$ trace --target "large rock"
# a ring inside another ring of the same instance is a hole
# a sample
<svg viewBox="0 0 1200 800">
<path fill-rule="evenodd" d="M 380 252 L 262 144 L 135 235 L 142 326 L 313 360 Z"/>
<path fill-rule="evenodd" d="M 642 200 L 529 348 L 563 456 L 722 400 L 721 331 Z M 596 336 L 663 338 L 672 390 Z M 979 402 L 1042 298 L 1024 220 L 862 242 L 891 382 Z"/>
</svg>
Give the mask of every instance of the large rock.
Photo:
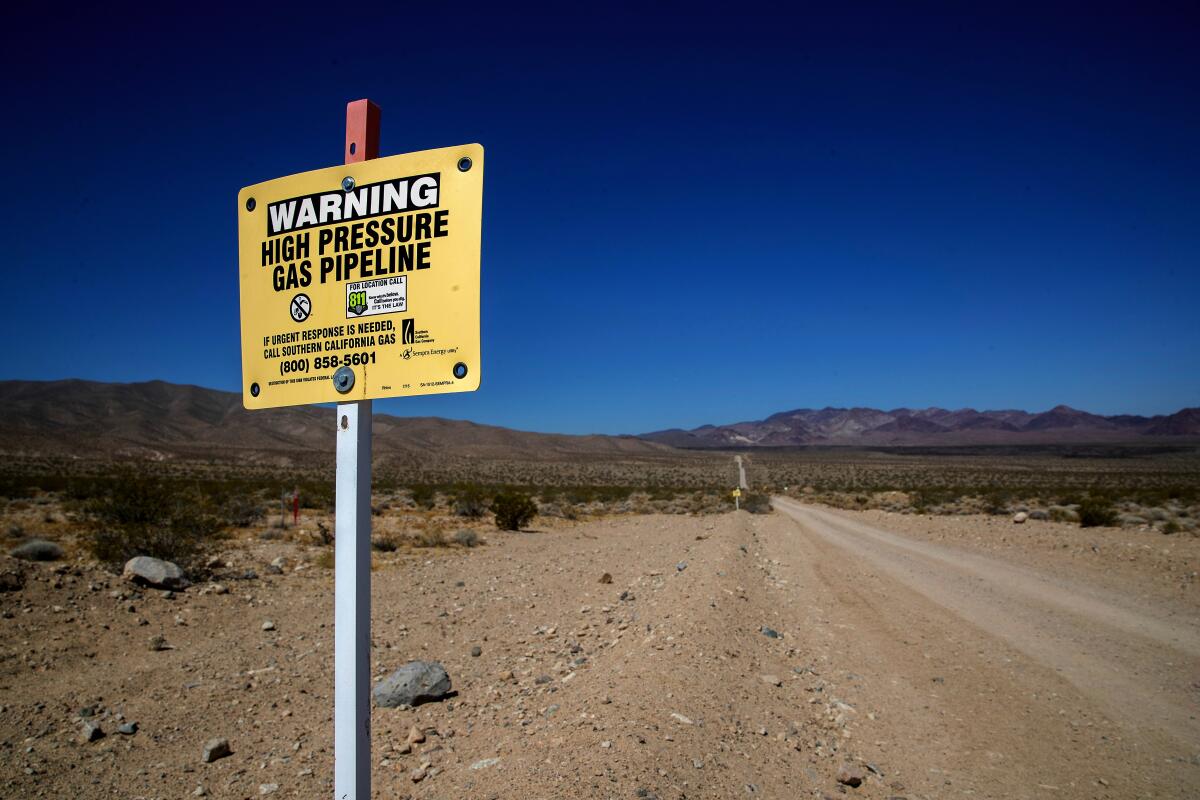
<svg viewBox="0 0 1200 800">
<path fill-rule="evenodd" d="M 147 556 L 139 556 L 127 561 L 123 571 L 123 577 L 140 584 L 167 589 L 184 589 L 189 585 L 182 569 L 177 565 L 171 562 Z"/>
<path fill-rule="evenodd" d="M 438 662 L 414 661 L 404 665 L 375 686 L 372 693 L 377 706 L 382 707 L 416 706 L 422 703 L 440 700 L 451 692 L 451 681 L 443 666 Z"/>
</svg>

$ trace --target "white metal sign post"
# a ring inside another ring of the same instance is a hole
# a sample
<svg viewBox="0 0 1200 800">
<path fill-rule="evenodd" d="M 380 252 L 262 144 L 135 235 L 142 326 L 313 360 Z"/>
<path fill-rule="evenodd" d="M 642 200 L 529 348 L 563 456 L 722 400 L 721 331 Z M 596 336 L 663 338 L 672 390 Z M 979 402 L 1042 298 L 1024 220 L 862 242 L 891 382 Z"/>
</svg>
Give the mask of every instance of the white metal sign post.
<svg viewBox="0 0 1200 800">
<path fill-rule="evenodd" d="M 347 104 L 344 164 L 283 177 L 242 188 L 238 198 L 239 262 L 244 407 L 258 409 L 317 403 L 336 403 L 334 800 L 371 800 L 370 722 L 372 399 L 475 391 L 480 386 L 480 260 L 484 150 L 478 143 L 379 157 L 381 109 L 366 99 Z"/>
<path fill-rule="evenodd" d="M 335 515 L 335 597 L 334 800 L 371 800 L 370 673 L 371 567 L 372 400 L 337 404 Z M 345 162 L 349 164 L 379 157 L 380 109 L 368 100 L 358 100 L 347 105 Z"/>
</svg>

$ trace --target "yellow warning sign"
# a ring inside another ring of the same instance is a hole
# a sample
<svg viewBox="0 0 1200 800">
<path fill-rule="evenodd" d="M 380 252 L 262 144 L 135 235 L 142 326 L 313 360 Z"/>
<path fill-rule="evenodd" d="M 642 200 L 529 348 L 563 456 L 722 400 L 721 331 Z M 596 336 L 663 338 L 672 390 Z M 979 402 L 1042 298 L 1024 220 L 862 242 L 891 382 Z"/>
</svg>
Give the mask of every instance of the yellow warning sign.
<svg viewBox="0 0 1200 800">
<path fill-rule="evenodd" d="M 742 493 L 740 489 L 741 488 L 737 489 L 732 490 L 732 496 L 736 498 L 740 497 Z"/>
<path fill-rule="evenodd" d="M 243 400 L 248 409 L 478 390 L 480 382 L 480 255 L 484 151 L 480 145 L 473 144 L 387 157 L 303 173 L 247 187 L 239 193 L 239 243 Z"/>
</svg>

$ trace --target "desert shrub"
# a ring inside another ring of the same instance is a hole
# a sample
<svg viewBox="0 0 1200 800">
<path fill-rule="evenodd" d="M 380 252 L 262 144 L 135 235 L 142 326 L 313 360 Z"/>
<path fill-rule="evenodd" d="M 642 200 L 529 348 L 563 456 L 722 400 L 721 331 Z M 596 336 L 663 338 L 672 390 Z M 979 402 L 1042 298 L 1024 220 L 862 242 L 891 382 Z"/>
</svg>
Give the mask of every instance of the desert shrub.
<svg viewBox="0 0 1200 800">
<path fill-rule="evenodd" d="M 141 475 L 132 474 L 110 484 L 106 492 L 86 504 L 91 523 L 83 538 L 84 545 L 99 560 L 116 568 L 137 555 L 153 556 L 186 565 L 200 557 L 209 542 L 226 524 L 209 497 L 193 487 L 174 487 L 163 481 Z"/>
<path fill-rule="evenodd" d="M 742 499 L 742 507 L 748 512 L 754 514 L 767 514 L 772 513 L 773 509 L 768 495 L 752 493 L 747 493 Z"/>
<path fill-rule="evenodd" d="M 1167 521 L 1160 531 L 1164 534 L 1175 534 L 1180 532 L 1182 528 L 1177 521 L 1172 519 Z"/>
<path fill-rule="evenodd" d="M 334 551 L 330 549 L 321 552 L 313 562 L 316 567 L 323 569 L 333 569 L 335 565 L 335 556 Z"/>
<path fill-rule="evenodd" d="M 537 513 L 538 507 L 530 496 L 520 492 L 512 491 L 497 494 L 493 500 L 491 508 L 495 516 L 495 523 L 499 529 L 516 531 L 530 522 Z"/>
<path fill-rule="evenodd" d="M 478 487 L 471 485 L 459 488 L 455 493 L 454 500 L 454 513 L 460 517 L 471 518 L 481 518 L 487 511 L 486 498 Z"/>
<path fill-rule="evenodd" d="M 415 546 L 424 548 L 441 547 L 447 546 L 447 541 L 443 531 L 435 527 L 428 527 L 421 530 L 416 533 L 413 542 Z"/>
<path fill-rule="evenodd" d="M 436 492 L 434 488 L 430 486 L 421 485 L 410 487 L 410 492 L 414 503 L 419 507 L 427 509 L 432 509 L 436 504 Z"/>
<path fill-rule="evenodd" d="M 318 483 L 304 484 L 299 487 L 300 493 L 300 503 L 302 508 L 318 510 L 334 511 L 336 506 L 335 489 L 333 482 L 322 482 Z"/>
<path fill-rule="evenodd" d="M 1107 501 L 1097 498 L 1088 498 L 1081 503 L 1078 512 L 1081 527 L 1114 526 L 1117 521 L 1116 513 Z"/>
<path fill-rule="evenodd" d="M 1079 522 L 1079 515 L 1076 510 L 1065 506 L 1056 506 L 1051 506 L 1048 512 L 1050 520 L 1061 522 Z"/>
<path fill-rule="evenodd" d="M 19 545 L 11 550 L 10 555 L 16 558 L 31 561 L 54 561 L 63 557 L 63 549 L 56 543 L 40 539 L 32 539 Z"/>
<path fill-rule="evenodd" d="M 460 529 L 454 534 L 453 538 L 456 543 L 464 547 L 471 548 L 479 545 L 479 536 L 475 531 L 468 529 Z"/>
<path fill-rule="evenodd" d="M 220 513 L 230 526 L 244 528 L 254 525 L 263 515 L 264 509 L 257 497 L 247 494 L 231 494 L 222 502 Z"/>
<path fill-rule="evenodd" d="M 381 535 L 372 538 L 372 548 L 377 551 L 388 553 L 398 550 L 398 544 L 394 537 L 387 535 Z"/>
</svg>

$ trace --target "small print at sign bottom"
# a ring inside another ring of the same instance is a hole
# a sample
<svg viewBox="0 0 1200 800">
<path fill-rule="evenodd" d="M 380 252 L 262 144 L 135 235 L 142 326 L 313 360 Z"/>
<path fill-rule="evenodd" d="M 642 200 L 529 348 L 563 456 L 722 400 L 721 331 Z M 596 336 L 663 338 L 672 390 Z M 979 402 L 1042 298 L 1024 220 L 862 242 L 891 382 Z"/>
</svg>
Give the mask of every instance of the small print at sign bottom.
<svg viewBox="0 0 1200 800">
<path fill-rule="evenodd" d="M 350 283 L 346 284 L 346 319 L 352 319 L 360 317 L 403 312 L 407 311 L 407 276 L 400 276 L 375 280 Z"/>
</svg>

